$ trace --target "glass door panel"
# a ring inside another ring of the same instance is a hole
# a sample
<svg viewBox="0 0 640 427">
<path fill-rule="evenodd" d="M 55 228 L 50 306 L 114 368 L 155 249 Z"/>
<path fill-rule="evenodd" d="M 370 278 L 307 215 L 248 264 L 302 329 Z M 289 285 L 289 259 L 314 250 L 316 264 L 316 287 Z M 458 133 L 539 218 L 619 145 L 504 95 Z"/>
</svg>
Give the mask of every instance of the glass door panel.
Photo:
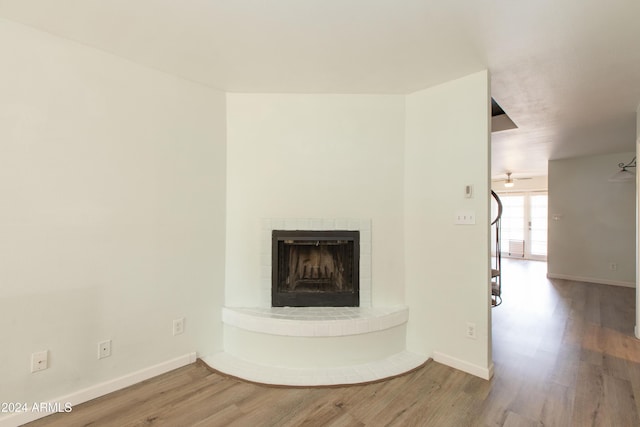
<svg viewBox="0 0 640 427">
<path fill-rule="evenodd" d="M 545 260 L 547 255 L 547 229 L 548 207 L 548 197 L 546 192 L 528 192 L 524 193 L 499 193 L 503 206 L 501 241 L 501 250 L 503 255 L 533 259 Z"/>
<path fill-rule="evenodd" d="M 509 253 L 510 241 L 521 241 L 525 240 L 525 195 L 520 195 L 505 194 L 500 196 L 503 204 L 503 214 L 501 222 L 501 247 L 503 253 Z"/>
<path fill-rule="evenodd" d="M 529 224 L 530 232 L 530 251 L 532 256 L 537 256 L 546 257 L 547 253 L 547 234 L 548 202 L 548 198 L 547 194 L 532 194 L 530 197 L 530 220 Z"/>
</svg>

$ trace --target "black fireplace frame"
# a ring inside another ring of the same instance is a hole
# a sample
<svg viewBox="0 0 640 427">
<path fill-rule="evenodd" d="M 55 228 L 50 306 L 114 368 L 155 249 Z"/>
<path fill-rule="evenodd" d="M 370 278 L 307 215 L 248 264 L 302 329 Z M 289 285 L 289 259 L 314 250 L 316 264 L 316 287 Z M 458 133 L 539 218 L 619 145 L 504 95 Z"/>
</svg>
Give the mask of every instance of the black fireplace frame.
<svg viewBox="0 0 640 427">
<path fill-rule="evenodd" d="M 296 230 L 272 230 L 272 307 L 359 307 L 359 290 L 360 232 L 351 230 L 330 230 L 326 231 Z M 310 241 L 321 241 L 344 240 L 353 242 L 353 262 L 351 279 L 353 286 L 353 292 L 323 292 L 319 293 L 289 292 L 279 292 L 277 284 L 281 265 L 278 255 L 279 244 L 287 240 Z"/>
</svg>

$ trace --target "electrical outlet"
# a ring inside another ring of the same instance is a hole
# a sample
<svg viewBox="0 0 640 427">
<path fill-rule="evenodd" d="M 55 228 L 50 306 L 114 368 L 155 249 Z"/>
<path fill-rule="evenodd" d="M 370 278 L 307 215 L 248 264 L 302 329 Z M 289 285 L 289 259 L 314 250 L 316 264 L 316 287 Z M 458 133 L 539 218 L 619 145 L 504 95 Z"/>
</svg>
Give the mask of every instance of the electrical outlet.
<svg viewBox="0 0 640 427">
<path fill-rule="evenodd" d="M 175 336 L 184 333 L 185 323 L 185 318 L 184 317 L 173 320 L 173 335 Z"/>
<path fill-rule="evenodd" d="M 467 322 L 466 334 L 467 338 L 476 339 L 476 324 L 472 322 Z"/>
<path fill-rule="evenodd" d="M 616 271 L 618 267 L 617 263 L 610 263 L 609 266 L 610 270 L 615 271 Z"/>
<path fill-rule="evenodd" d="M 107 340 L 99 343 L 98 352 L 98 359 L 102 359 L 111 356 L 111 340 Z"/>
<path fill-rule="evenodd" d="M 48 368 L 48 350 L 32 353 L 31 358 L 31 372 L 34 373 Z"/>
</svg>

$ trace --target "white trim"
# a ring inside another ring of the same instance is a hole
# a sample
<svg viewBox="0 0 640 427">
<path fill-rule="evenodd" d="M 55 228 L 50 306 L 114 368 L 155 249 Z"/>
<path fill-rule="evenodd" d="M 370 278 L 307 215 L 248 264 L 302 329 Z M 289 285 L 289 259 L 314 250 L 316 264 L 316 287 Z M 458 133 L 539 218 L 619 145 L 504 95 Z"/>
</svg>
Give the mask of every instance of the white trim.
<svg viewBox="0 0 640 427">
<path fill-rule="evenodd" d="M 486 380 L 490 380 L 493 375 L 494 371 L 494 366 L 492 362 L 489 367 L 482 367 L 457 358 L 438 352 L 433 351 L 433 360 L 451 367 L 468 373 Z"/>
<path fill-rule="evenodd" d="M 63 406 L 67 402 L 74 406 L 141 382 L 148 379 L 190 364 L 196 362 L 196 353 L 194 352 L 127 374 L 123 376 L 94 385 L 63 396 L 46 400 L 51 403 L 60 402 Z M 0 427 L 14 427 L 42 418 L 51 414 L 53 412 L 23 412 L 16 413 L 0 418 Z"/>
<path fill-rule="evenodd" d="M 585 282 L 598 284 L 618 286 L 624 287 L 635 288 L 635 283 L 633 282 L 611 280 L 605 279 L 584 277 L 562 274 L 551 273 L 547 273 L 547 278 L 552 279 L 561 279 L 568 280 Z"/>
</svg>

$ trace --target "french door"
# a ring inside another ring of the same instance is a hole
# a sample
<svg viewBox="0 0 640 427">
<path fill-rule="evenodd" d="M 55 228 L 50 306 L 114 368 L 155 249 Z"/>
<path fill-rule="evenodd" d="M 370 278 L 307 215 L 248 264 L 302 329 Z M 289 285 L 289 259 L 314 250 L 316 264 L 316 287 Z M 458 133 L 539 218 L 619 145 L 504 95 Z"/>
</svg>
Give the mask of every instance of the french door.
<svg viewBox="0 0 640 427">
<path fill-rule="evenodd" d="M 503 205 L 503 212 L 501 222 L 501 251 L 504 256 L 529 259 L 546 260 L 547 254 L 547 239 L 548 197 L 547 192 L 525 192 L 521 193 L 503 193 L 499 195 Z"/>
</svg>

